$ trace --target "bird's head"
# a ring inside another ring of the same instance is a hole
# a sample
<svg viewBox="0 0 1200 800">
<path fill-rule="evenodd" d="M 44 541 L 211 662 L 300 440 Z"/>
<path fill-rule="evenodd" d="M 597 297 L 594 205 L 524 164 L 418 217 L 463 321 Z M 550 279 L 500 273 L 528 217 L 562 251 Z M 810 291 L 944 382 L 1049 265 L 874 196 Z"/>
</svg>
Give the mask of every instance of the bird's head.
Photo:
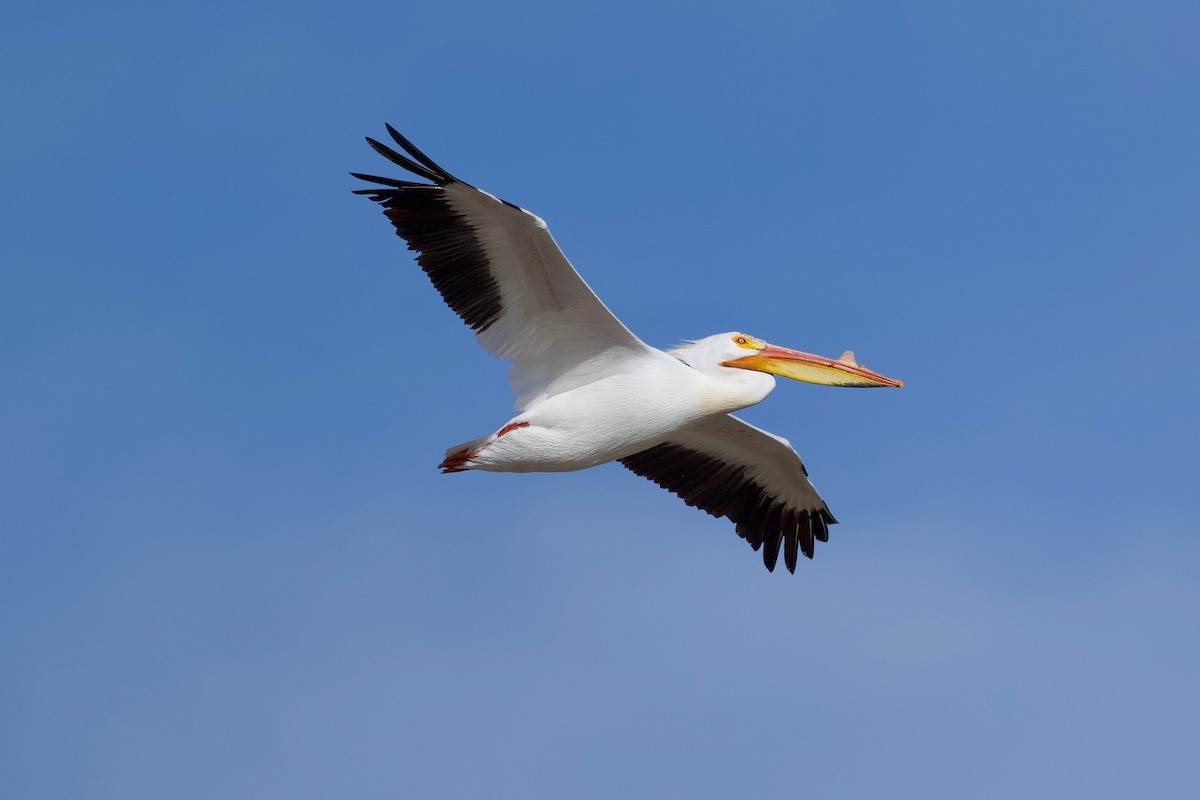
<svg viewBox="0 0 1200 800">
<path fill-rule="evenodd" d="M 902 381 L 885 377 L 869 370 L 857 363 L 852 352 L 847 350 L 838 360 L 775 346 L 745 333 L 730 332 L 711 336 L 679 346 L 668 352 L 696 369 L 733 368 L 768 373 L 815 384 L 846 387 L 903 387 Z"/>
</svg>

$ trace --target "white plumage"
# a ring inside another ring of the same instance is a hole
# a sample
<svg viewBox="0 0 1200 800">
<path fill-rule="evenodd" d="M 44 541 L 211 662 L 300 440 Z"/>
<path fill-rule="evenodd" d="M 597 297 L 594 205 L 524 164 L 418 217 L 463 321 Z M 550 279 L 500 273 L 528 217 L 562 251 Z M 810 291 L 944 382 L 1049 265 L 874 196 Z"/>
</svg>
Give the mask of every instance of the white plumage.
<svg viewBox="0 0 1200 800">
<path fill-rule="evenodd" d="M 600 301 L 566 259 L 539 217 L 454 178 L 388 125 L 388 131 L 407 156 L 368 138 L 376 151 L 430 184 L 351 173 L 383 187 L 358 190 L 379 203 L 449 306 L 475 331 L 479 342 L 492 356 L 512 362 L 511 386 L 519 413 L 490 435 L 449 449 L 440 467 L 446 472 L 473 470 L 521 472 L 577 470 L 616 460 L 715 516 L 728 517 L 773 570 L 782 545 L 788 570 L 794 571 L 799 551 L 812 558 L 814 541 L 828 539 L 828 525 L 835 522 L 790 443 L 729 415 L 764 399 L 775 388 L 774 374 L 834 386 L 902 386 L 857 364 L 850 352 L 835 360 L 777 347 L 740 332 L 719 333 L 666 352 L 648 346 L 630 332 Z"/>
</svg>

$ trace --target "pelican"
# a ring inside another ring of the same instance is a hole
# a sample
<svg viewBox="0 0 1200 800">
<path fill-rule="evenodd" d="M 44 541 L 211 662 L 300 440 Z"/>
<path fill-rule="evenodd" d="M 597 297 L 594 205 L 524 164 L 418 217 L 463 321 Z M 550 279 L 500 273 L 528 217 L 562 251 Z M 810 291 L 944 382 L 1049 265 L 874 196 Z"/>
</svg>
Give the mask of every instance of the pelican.
<svg viewBox="0 0 1200 800">
<path fill-rule="evenodd" d="M 809 480 L 805 466 L 788 441 L 738 419 L 730 413 L 757 404 L 775 389 L 776 375 L 815 384 L 846 387 L 901 387 L 903 382 L 877 374 L 858 364 L 850 351 L 835 360 L 776 346 L 743 332 L 719 333 L 664 351 L 646 345 L 609 311 L 563 255 L 542 218 L 452 176 L 388 124 L 386 129 L 403 154 L 371 138 L 365 139 L 375 151 L 424 182 L 350 173 L 376 186 L 355 191 L 378 203 L 448 306 L 473 330 L 480 345 L 493 356 L 513 363 L 509 374 L 517 414 L 488 435 L 450 448 L 440 465 L 441 471 L 552 472 L 580 470 L 615 460 L 715 517 L 727 517 L 773 572 L 782 545 L 787 570 L 795 571 L 799 552 L 812 559 L 816 541 L 828 542 L 828 526 L 837 522 Z"/>
</svg>

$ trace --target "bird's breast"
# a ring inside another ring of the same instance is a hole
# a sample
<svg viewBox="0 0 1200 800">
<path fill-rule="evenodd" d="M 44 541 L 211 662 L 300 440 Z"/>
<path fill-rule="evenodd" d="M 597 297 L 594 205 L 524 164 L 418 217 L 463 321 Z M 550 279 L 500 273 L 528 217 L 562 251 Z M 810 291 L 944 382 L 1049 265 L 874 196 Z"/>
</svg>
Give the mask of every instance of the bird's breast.
<svg viewBox="0 0 1200 800">
<path fill-rule="evenodd" d="M 534 425 L 557 433 L 577 458 L 594 463 L 601 463 L 626 456 L 664 441 L 674 432 L 702 418 L 745 406 L 717 391 L 693 370 L 681 364 L 661 366 L 652 364 L 650 368 L 643 368 L 605 377 L 567 392 L 548 398 L 522 416 Z"/>
</svg>

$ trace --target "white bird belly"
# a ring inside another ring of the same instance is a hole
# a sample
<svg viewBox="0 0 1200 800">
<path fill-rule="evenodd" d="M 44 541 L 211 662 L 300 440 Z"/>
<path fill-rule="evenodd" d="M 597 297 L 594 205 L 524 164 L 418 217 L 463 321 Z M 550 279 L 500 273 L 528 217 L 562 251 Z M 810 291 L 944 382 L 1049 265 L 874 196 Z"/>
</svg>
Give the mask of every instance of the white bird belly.
<svg viewBox="0 0 1200 800">
<path fill-rule="evenodd" d="M 661 361 L 653 360 L 643 368 L 613 375 L 547 399 L 512 420 L 510 429 L 470 458 L 470 468 L 506 472 L 569 471 L 591 467 L 636 453 L 665 441 L 671 433 L 709 414 L 720 413 L 703 391 L 689 391 L 698 380 L 690 368 L 673 360 Z"/>
</svg>

